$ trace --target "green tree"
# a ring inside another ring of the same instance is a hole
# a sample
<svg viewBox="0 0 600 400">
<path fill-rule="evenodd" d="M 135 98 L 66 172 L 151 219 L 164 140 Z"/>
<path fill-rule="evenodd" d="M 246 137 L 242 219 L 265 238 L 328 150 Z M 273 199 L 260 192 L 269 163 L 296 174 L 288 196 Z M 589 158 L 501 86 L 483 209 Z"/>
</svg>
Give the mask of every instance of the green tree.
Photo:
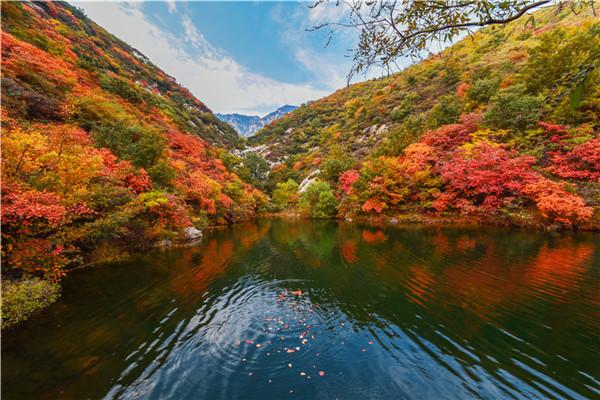
<svg viewBox="0 0 600 400">
<path fill-rule="evenodd" d="M 270 168 L 268 163 L 263 156 L 257 153 L 248 153 L 245 154 L 242 162 L 243 166 L 247 168 L 250 173 L 250 175 L 255 182 L 260 183 L 265 182 Z"/>
<path fill-rule="evenodd" d="M 338 202 L 329 184 L 318 180 L 311 183 L 302 193 L 300 197 L 299 204 L 300 210 L 313 218 L 321 219 L 326 218 L 332 218 L 336 216 L 337 212 Z"/>
<path fill-rule="evenodd" d="M 295 203 L 297 199 L 297 193 L 299 186 L 297 182 L 289 178 L 286 183 L 277 182 L 276 188 L 273 192 L 271 197 L 273 206 L 276 210 L 281 210 L 287 207 L 291 203 Z"/>
</svg>

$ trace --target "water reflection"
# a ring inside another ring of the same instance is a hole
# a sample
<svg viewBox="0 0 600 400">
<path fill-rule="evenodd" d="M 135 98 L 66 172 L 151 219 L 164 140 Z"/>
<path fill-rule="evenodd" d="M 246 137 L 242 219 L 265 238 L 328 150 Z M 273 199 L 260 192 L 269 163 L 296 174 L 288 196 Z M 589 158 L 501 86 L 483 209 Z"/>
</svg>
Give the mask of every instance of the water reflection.
<svg viewBox="0 0 600 400">
<path fill-rule="evenodd" d="M 157 253 L 72 274 L 67 281 L 62 299 L 45 313 L 2 337 L 2 394 L 6 399 L 83 398 L 283 398 L 551 398 L 592 398 L 600 395 L 599 372 L 600 250 L 596 234 L 556 235 L 486 228 L 466 228 L 431 226 L 389 227 L 322 221 L 261 220 L 209 232 L 198 247 Z"/>
</svg>

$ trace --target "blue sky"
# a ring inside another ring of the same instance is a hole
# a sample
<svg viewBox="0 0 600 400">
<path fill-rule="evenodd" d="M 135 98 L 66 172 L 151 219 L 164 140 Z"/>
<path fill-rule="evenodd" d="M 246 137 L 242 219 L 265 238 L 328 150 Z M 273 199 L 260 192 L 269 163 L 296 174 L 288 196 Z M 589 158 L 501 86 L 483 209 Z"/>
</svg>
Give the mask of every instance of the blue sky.
<svg viewBox="0 0 600 400">
<path fill-rule="evenodd" d="M 323 22 L 339 20 L 344 12 L 330 4 L 310 9 L 311 2 L 278 2 L 272 1 L 248 2 L 205 2 L 155 1 L 151 2 L 71 2 L 76 6 L 82 8 L 91 19 L 147 56 L 151 61 L 176 79 L 215 112 L 226 113 L 238 113 L 262 116 L 285 104 L 299 105 L 304 102 L 321 98 L 344 86 L 351 63 L 346 50 L 354 45 L 355 33 L 349 31 L 336 35 L 328 47 L 324 48 L 327 38 L 326 31 L 307 32 L 306 29 Z M 370 76 L 377 76 L 379 72 L 373 71 Z"/>
</svg>

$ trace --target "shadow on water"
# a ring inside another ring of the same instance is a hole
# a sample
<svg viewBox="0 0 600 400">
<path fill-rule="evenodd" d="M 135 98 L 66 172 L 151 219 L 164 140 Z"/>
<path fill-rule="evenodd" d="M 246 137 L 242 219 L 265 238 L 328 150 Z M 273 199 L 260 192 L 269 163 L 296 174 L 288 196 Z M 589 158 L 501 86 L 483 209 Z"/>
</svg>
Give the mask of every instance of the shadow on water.
<svg viewBox="0 0 600 400">
<path fill-rule="evenodd" d="M 335 221 L 288 221 L 264 219 L 209 232 L 197 247 L 148 254 L 72 273 L 65 282 L 62 299 L 40 315 L 2 336 L 2 399 L 107 398 L 180 399 L 323 398 L 600 398 L 600 242 L 597 234 L 551 234 L 478 227 L 411 226 L 383 227 Z"/>
</svg>

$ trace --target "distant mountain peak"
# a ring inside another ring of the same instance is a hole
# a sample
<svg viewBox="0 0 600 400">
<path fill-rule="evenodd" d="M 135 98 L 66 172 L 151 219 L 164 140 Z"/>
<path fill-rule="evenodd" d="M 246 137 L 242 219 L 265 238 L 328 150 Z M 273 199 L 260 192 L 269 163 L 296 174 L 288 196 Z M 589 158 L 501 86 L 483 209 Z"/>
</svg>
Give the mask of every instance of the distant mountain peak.
<svg viewBox="0 0 600 400">
<path fill-rule="evenodd" d="M 285 105 L 264 117 L 244 115 L 236 113 L 228 114 L 222 114 L 216 113 L 215 115 L 221 120 L 229 124 L 242 136 L 246 137 L 251 136 L 258 132 L 262 127 L 294 110 L 299 107 L 291 105 Z"/>
</svg>

